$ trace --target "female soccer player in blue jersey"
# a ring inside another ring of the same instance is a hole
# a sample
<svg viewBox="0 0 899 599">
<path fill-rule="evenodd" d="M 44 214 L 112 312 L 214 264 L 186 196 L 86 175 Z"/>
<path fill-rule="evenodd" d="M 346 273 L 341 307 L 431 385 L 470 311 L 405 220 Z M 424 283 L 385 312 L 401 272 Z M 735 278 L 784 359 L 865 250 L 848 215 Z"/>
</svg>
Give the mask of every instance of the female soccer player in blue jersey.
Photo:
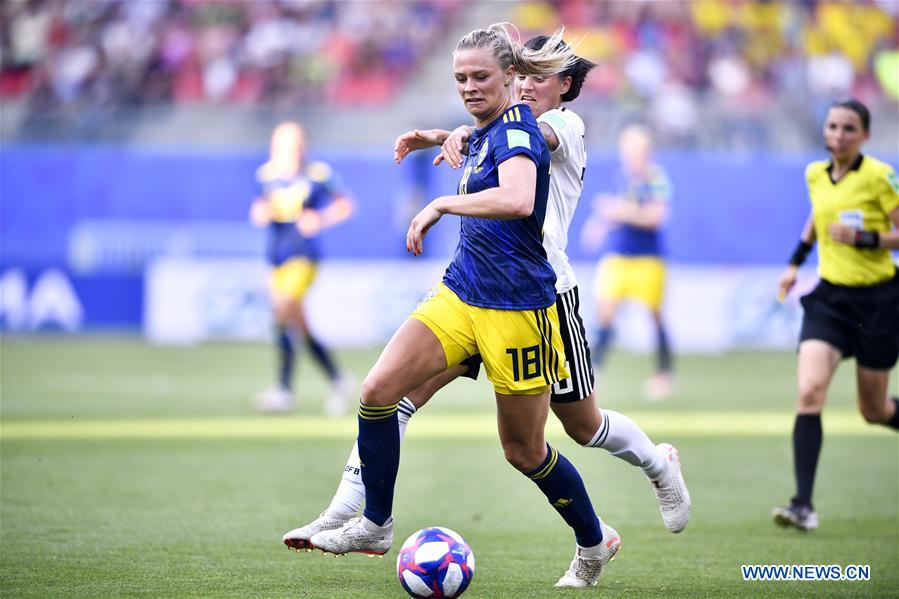
<svg viewBox="0 0 899 599">
<path fill-rule="evenodd" d="M 627 416 L 611 410 L 599 410 L 596 405 L 589 348 L 578 309 L 579 297 L 576 278 L 565 253 L 569 225 L 581 195 L 586 159 L 583 123 L 576 113 L 561 104 L 577 98 L 592 63 L 581 58 L 562 73 L 550 76 L 517 76 L 515 86 L 517 98 L 530 107 L 551 150 L 552 170 L 543 244 L 556 275 L 557 306 L 567 366 L 571 376 L 553 386 L 551 393 L 551 407 L 571 437 L 584 446 L 602 448 L 642 469 L 653 483 L 666 527 L 674 533 L 683 530 L 689 518 L 690 500 L 680 473 L 677 452 L 667 444 L 655 447 L 644 432 Z M 358 452 L 354 449 L 331 504 L 317 519 L 284 535 L 284 543 L 295 549 L 309 548 L 309 540 L 316 532 L 341 525 L 358 512 L 364 501 L 364 489 L 358 473 Z M 396 158 L 398 163 L 412 151 L 443 144 L 435 165 L 444 160 L 455 169 L 463 164 L 462 148 L 472 130 L 464 125 L 452 133 L 441 130 L 415 130 L 402 135 L 397 139 Z M 466 360 L 462 365 L 452 367 L 414 391 L 401 401 L 398 412 L 401 438 L 412 414 L 429 400 L 433 393 L 459 375 L 476 378 L 479 367 L 477 360 Z M 527 42 L 526 46 L 535 50 L 542 48 L 548 37 L 539 36 Z"/>
<path fill-rule="evenodd" d="M 800 299 L 804 310 L 798 354 L 798 385 L 797 412 L 792 436 L 796 493 L 788 506 L 773 509 L 775 523 L 804 530 L 818 528 L 818 517 L 812 505 L 812 491 L 823 438 L 821 416 L 832 377 L 841 360 L 855 356 L 859 410 L 866 421 L 899 430 L 899 398 L 889 396 L 889 374 L 899 358 L 899 274 L 890 252 L 899 248 L 899 180 L 892 166 L 861 153 L 861 146 L 870 136 L 870 112 L 860 101 L 850 100 L 833 104 L 827 113 L 823 133 L 831 160 L 813 162 L 806 167 L 805 176 L 812 209 L 790 262 L 779 283 L 779 298 L 785 297 L 795 283 L 798 269 L 818 240 L 820 281 L 813 291 Z"/>
<path fill-rule="evenodd" d="M 663 399 L 669 395 L 673 385 L 671 351 L 662 311 L 666 273 L 661 235 L 661 229 L 668 215 L 671 186 L 663 168 L 652 161 L 652 140 L 648 129 L 640 124 L 624 128 L 619 138 L 619 152 L 622 169 L 619 194 L 610 197 L 603 195 L 598 198 L 597 209 L 585 225 L 584 236 L 587 241 L 604 237 L 604 256 L 598 264 L 594 288 L 598 328 L 592 356 L 595 367 L 601 367 L 614 336 L 613 329 L 616 314 L 621 303 L 629 300 L 642 304 L 649 312 L 656 332 L 656 371 L 644 386 L 644 395 L 651 400 Z"/>
<path fill-rule="evenodd" d="M 360 404 L 358 445 L 366 500 L 364 514 L 338 529 L 318 532 L 310 542 L 323 551 L 341 554 L 352 551 L 381 554 L 390 549 L 393 533 L 392 496 L 399 459 L 398 400 L 447 368 L 479 352 L 495 390 L 499 433 L 507 461 L 534 481 L 574 531 L 580 557 L 596 571 L 613 556 L 619 545 L 617 533 L 598 520 L 578 472 L 559 452 L 546 444 L 543 435 L 552 383 L 567 377 L 555 303 L 555 275 L 543 249 L 541 231 L 547 208 L 550 154 L 528 105 L 513 103 L 514 75 L 550 75 L 565 70 L 576 58 L 570 49 L 556 47 L 561 38 L 558 34 L 541 51 L 531 51 L 511 40 L 501 24 L 466 34 L 454 52 L 454 72 L 458 91 L 477 128 L 469 140 L 470 150 L 456 195 L 436 198 L 412 220 L 407 235 L 407 250 L 419 256 L 427 231 L 445 214 L 462 215 L 460 243 L 443 280 L 396 333 L 365 380 Z"/>
<path fill-rule="evenodd" d="M 272 389 L 262 393 L 254 399 L 257 411 L 284 412 L 293 408 L 295 401 L 292 389 L 295 344 L 303 339 L 312 355 L 330 379 L 333 389 L 325 404 L 326 412 L 332 416 L 342 415 L 346 409 L 349 379 L 341 374 L 329 352 L 310 330 L 303 307 L 303 299 L 315 276 L 320 253 L 318 234 L 323 230 L 338 224 L 352 214 L 352 201 L 329 167 L 321 162 L 305 163 L 306 145 L 304 131 L 298 123 L 286 122 L 276 127 L 272 135 L 269 160 L 256 171 L 261 193 L 251 206 L 251 221 L 257 226 L 266 227 L 268 231 L 267 258 L 272 267 L 270 289 L 274 314 L 277 324 L 276 341 L 279 357 L 278 384 Z"/>
</svg>

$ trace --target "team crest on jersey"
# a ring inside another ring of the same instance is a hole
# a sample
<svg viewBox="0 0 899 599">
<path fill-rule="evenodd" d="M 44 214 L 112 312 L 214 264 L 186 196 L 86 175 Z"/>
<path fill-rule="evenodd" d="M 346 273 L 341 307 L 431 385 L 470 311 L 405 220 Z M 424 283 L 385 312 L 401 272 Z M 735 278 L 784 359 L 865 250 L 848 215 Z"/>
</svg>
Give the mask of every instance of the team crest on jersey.
<svg viewBox="0 0 899 599">
<path fill-rule="evenodd" d="M 895 193 L 899 194 L 899 178 L 895 172 L 888 172 L 886 177 L 892 189 Z"/>
<path fill-rule="evenodd" d="M 480 166 L 486 158 L 489 151 L 489 139 L 485 139 L 484 143 L 479 152 L 476 166 Z"/>
</svg>

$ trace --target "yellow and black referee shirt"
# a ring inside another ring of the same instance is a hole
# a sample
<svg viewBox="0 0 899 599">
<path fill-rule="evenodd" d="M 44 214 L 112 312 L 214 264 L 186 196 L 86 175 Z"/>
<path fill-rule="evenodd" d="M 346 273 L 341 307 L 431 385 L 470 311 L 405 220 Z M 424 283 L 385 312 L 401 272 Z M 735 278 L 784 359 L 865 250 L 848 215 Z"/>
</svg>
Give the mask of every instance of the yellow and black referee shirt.
<svg viewBox="0 0 899 599">
<path fill-rule="evenodd" d="M 819 275 L 831 283 L 848 286 L 865 286 L 883 282 L 893 277 L 896 269 L 889 250 L 881 248 L 862 249 L 832 241 L 827 232 L 828 225 L 838 222 L 866 231 L 889 232 L 893 227 L 888 215 L 899 206 L 899 181 L 892 166 L 869 156 L 860 156 L 847 173 L 835 184 L 831 179 L 832 162 L 816 161 L 807 166 L 805 175 L 811 204 L 819 256 Z"/>
</svg>

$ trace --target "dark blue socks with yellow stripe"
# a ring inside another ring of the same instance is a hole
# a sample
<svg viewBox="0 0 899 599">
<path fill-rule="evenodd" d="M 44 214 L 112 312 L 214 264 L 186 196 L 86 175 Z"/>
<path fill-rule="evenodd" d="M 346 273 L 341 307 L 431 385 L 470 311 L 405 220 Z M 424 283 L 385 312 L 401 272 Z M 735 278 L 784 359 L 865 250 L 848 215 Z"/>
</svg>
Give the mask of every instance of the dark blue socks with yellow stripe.
<svg viewBox="0 0 899 599">
<path fill-rule="evenodd" d="M 363 514 L 367 519 L 382 527 L 391 516 L 395 482 L 399 466 L 400 444 L 397 410 L 398 404 L 387 406 L 368 406 L 360 402 L 358 420 L 358 436 L 357 440 L 361 470 L 361 475 L 365 490 L 365 508 Z"/>
<path fill-rule="evenodd" d="M 577 543 L 583 547 L 594 547 L 602 541 L 602 534 L 599 520 L 595 512 L 582 480 L 576 468 L 559 452 L 547 444 L 547 457 L 539 467 L 526 475 L 537 484 L 540 489 L 547 497 L 550 503 L 574 531 Z"/>
<path fill-rule="evenodd" d="M 277 344 L 279 360 L 278 381 L 281 388 L 287 390 L 291 389 L 294 363 L 294 344 L 292 336 L 288 329 L 283 326 L 279 326 L 277 330 Z"/>
<path fill-rule="evenodd" d="M 310 334 L 307 334 L 305 338 L 306 344 L 313 357 L 326 373 L 330 381 L 336 381 L 339 377 L 339 373 L 335 364 L 329 352 L 320 341 Z"/>
</svg>

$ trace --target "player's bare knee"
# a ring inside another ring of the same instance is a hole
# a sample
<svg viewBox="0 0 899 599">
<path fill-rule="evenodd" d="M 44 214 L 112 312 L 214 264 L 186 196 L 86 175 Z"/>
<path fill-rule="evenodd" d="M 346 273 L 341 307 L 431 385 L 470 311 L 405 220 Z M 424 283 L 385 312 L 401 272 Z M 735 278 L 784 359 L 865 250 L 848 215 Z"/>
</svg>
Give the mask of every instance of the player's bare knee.
<svg viewBox="0 0 899 599">
<path fill-rule="evenodd" d="M 801 410 L 820 411 L 825 401 L 827 388 L 826 384 L 820 381 L 812 380 L 799 380 L 797 399 L 797 407 Z"/>
<path fill-rule="evenodd" d="M 370 372 L 361 385 L 360 397 L 363 404 L 371 406 L 385 406 L 397 403 L 401 398 L 394 393 L 390 384 L 375 372 Z"/>
<path fill-rule="evenodd" d="M 596 427 L 592 428 L 592 430 L 582 422 L 572 423 L 565 422 L 563 425 L 566 433 L 569 437 L 580 445 L 585 445 L 591 441 L 596 433 Z"/>
<path fill-rule="evenodd" d="M 867 423 L 874 424 L 884 423 L 889 420 L 886 404 L 882 402 L 869 402 L 871 403 L 860 402 L 859 409 L 862 416 Z"/>
<path fill-rule="evenodd" d="M 531 472 L 541 465 L 545 457 L 543 453 L 523 443 L 511 442 L 502 444 L 506 461 L 517 470 L 523 473 L 527 473 Z"/>
</svg>

